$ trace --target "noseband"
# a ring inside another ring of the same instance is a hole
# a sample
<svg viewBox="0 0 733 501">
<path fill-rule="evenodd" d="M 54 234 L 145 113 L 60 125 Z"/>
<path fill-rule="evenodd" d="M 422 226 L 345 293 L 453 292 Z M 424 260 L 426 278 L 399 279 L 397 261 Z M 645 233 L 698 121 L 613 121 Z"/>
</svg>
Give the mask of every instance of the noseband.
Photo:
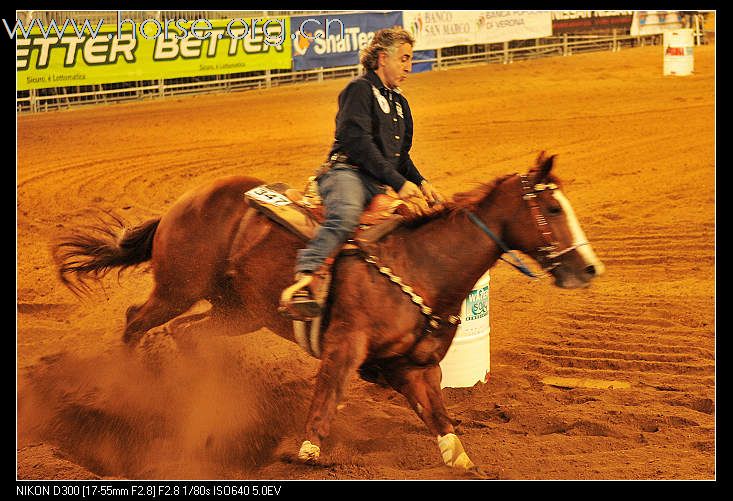
<svg viewBox="0 0 733 501">
<path fill-rule="evenodd" d="M 526 175 L 519 174 L 522 187 L 522 197 L 527 203 L 544 245 L 536 249 L 543 254 L 538 259 L 545 275 L 550 272 L 561 264 L 560 257 L 584 245 L 590 244 L 586 241 L 576 243 L 558 251 L 559 243 L 553 236 L 546 219 L 543 214 L 536 199 L 538 194 L 546 190 L 554 190 L 558 188 L 554 183 L 531 185 Z M 466 210 L 468 217 L 500 247 L 502 251 L 510 256 L 515 262 L 510 261 L 501 256 L 500 258 L 524 274 L 532 278 L 538 278 L 542 276 L 531 271 L 516 254 L 511 251 L 505 243 L 482 222 L 473 212 Z"/>
</svg>

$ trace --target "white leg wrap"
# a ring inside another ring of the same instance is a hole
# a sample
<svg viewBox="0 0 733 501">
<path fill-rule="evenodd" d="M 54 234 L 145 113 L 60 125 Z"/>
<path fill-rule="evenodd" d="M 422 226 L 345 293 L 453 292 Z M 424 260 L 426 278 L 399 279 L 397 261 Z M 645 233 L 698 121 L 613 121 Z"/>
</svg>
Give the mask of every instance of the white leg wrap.
<svg viewBox="0 0 733 501">
<path fill-rule="evenodd" d="M 298 454 L 298 458 L 302 461 L 307 462 L 314 462 L 318 460 L 320 455 L 320 447 L 314 444 L 307 440 L 302 443 L 300 450 Z"/>
<path fill-rule="evenodd" d="M 445 464 L 451 467 L 461 468 L 467 470 L 474 467 L 474 465 L 467 455 L 460 441 L 456 435 L 451 433 L 442 436 L 438 436 L 437 441 Z"/>
</svg>

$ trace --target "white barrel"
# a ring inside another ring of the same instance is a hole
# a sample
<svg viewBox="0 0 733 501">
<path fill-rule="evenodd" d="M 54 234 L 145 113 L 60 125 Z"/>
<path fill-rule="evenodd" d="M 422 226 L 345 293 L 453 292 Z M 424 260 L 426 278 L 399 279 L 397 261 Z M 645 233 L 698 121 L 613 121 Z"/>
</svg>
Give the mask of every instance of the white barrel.
<svg viewBox="0 0 733 501">
<path fill-rule="evenodd" d="M 442 372 L 441 388 L 450 387 L 471 387 L 479 381 L 485 383 L 490 369 L 490 327 L 489 304 L 489 289 L 490 275 L 488 270 L 474 286 L 462 304 L 460 314 L 461 320 L 452 343 L 446 355 L 440 364 Z"/>
<path fill-rule="evenodd" d="M 693 29 L 680 29 L 664 31 L 663 37 L 664 57 L 663 72 L 664 76 L 671 75 L 685 76 L 692 74 L 694 67 L 694 55 L 693 51 L 694 43 Z"/>
</svg>

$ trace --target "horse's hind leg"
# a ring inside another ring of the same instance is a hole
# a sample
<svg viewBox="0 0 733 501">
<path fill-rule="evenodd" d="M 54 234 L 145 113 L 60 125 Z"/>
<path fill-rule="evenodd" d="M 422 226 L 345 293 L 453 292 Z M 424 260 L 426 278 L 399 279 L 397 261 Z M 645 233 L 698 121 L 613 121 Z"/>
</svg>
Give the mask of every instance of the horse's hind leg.
<svg viewBox="0 0 733 501">
<path fill-rule="evenodd" d="M 193 305 L 195 299 L 188 299 L 165 297 L 157 287 L 148 299 L 144 304 L 131 306 L 127 311 L 127 323 L 122 340 L 128 345 L 133 346 L 138 343 L 143 336 L 149 329 L 163 324 L 174 318 L 184 312 Z"/>
<path fill-rule="evenodd" d="M 433 435 L 437 437 L 439 447 L 445 464 L 451 467 L 480 472 L 469 458 L 457 436 L 451 419 L 445 406 L 440 387 L 441 377 L 441 370 L 438 364 L 430 366 L 412 366 L 402 365 L 395 367 L 391 367 L 384 371 L 384 376 L 393 388 L 405 396 L 413 409 L 425 424 Z"/>
</svg>

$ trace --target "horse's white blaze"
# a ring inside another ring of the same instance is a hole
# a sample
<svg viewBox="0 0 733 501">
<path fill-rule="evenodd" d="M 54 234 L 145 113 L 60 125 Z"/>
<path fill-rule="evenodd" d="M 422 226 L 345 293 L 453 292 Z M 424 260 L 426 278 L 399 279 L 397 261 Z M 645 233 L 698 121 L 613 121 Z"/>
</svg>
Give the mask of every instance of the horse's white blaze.
<svg viewBox="0 0 733 501">
<path fill-rule="evenodd" d="M 580 244 L 587 242 L 587 238 L 582 229 L 579 223 L 572 207 L 568 200 L 559 189 L 552 192 L 554 197 L 560 204 L 566 216 L 566 219 L 574 242 L 570 245 L 580 245 L 577 249 L 579 253 L 588 264 L 593 265 L 596 269 L 596 274 L 601 275 L 605 268 L 589 244 L 581 245 Z"/>
</svg>

